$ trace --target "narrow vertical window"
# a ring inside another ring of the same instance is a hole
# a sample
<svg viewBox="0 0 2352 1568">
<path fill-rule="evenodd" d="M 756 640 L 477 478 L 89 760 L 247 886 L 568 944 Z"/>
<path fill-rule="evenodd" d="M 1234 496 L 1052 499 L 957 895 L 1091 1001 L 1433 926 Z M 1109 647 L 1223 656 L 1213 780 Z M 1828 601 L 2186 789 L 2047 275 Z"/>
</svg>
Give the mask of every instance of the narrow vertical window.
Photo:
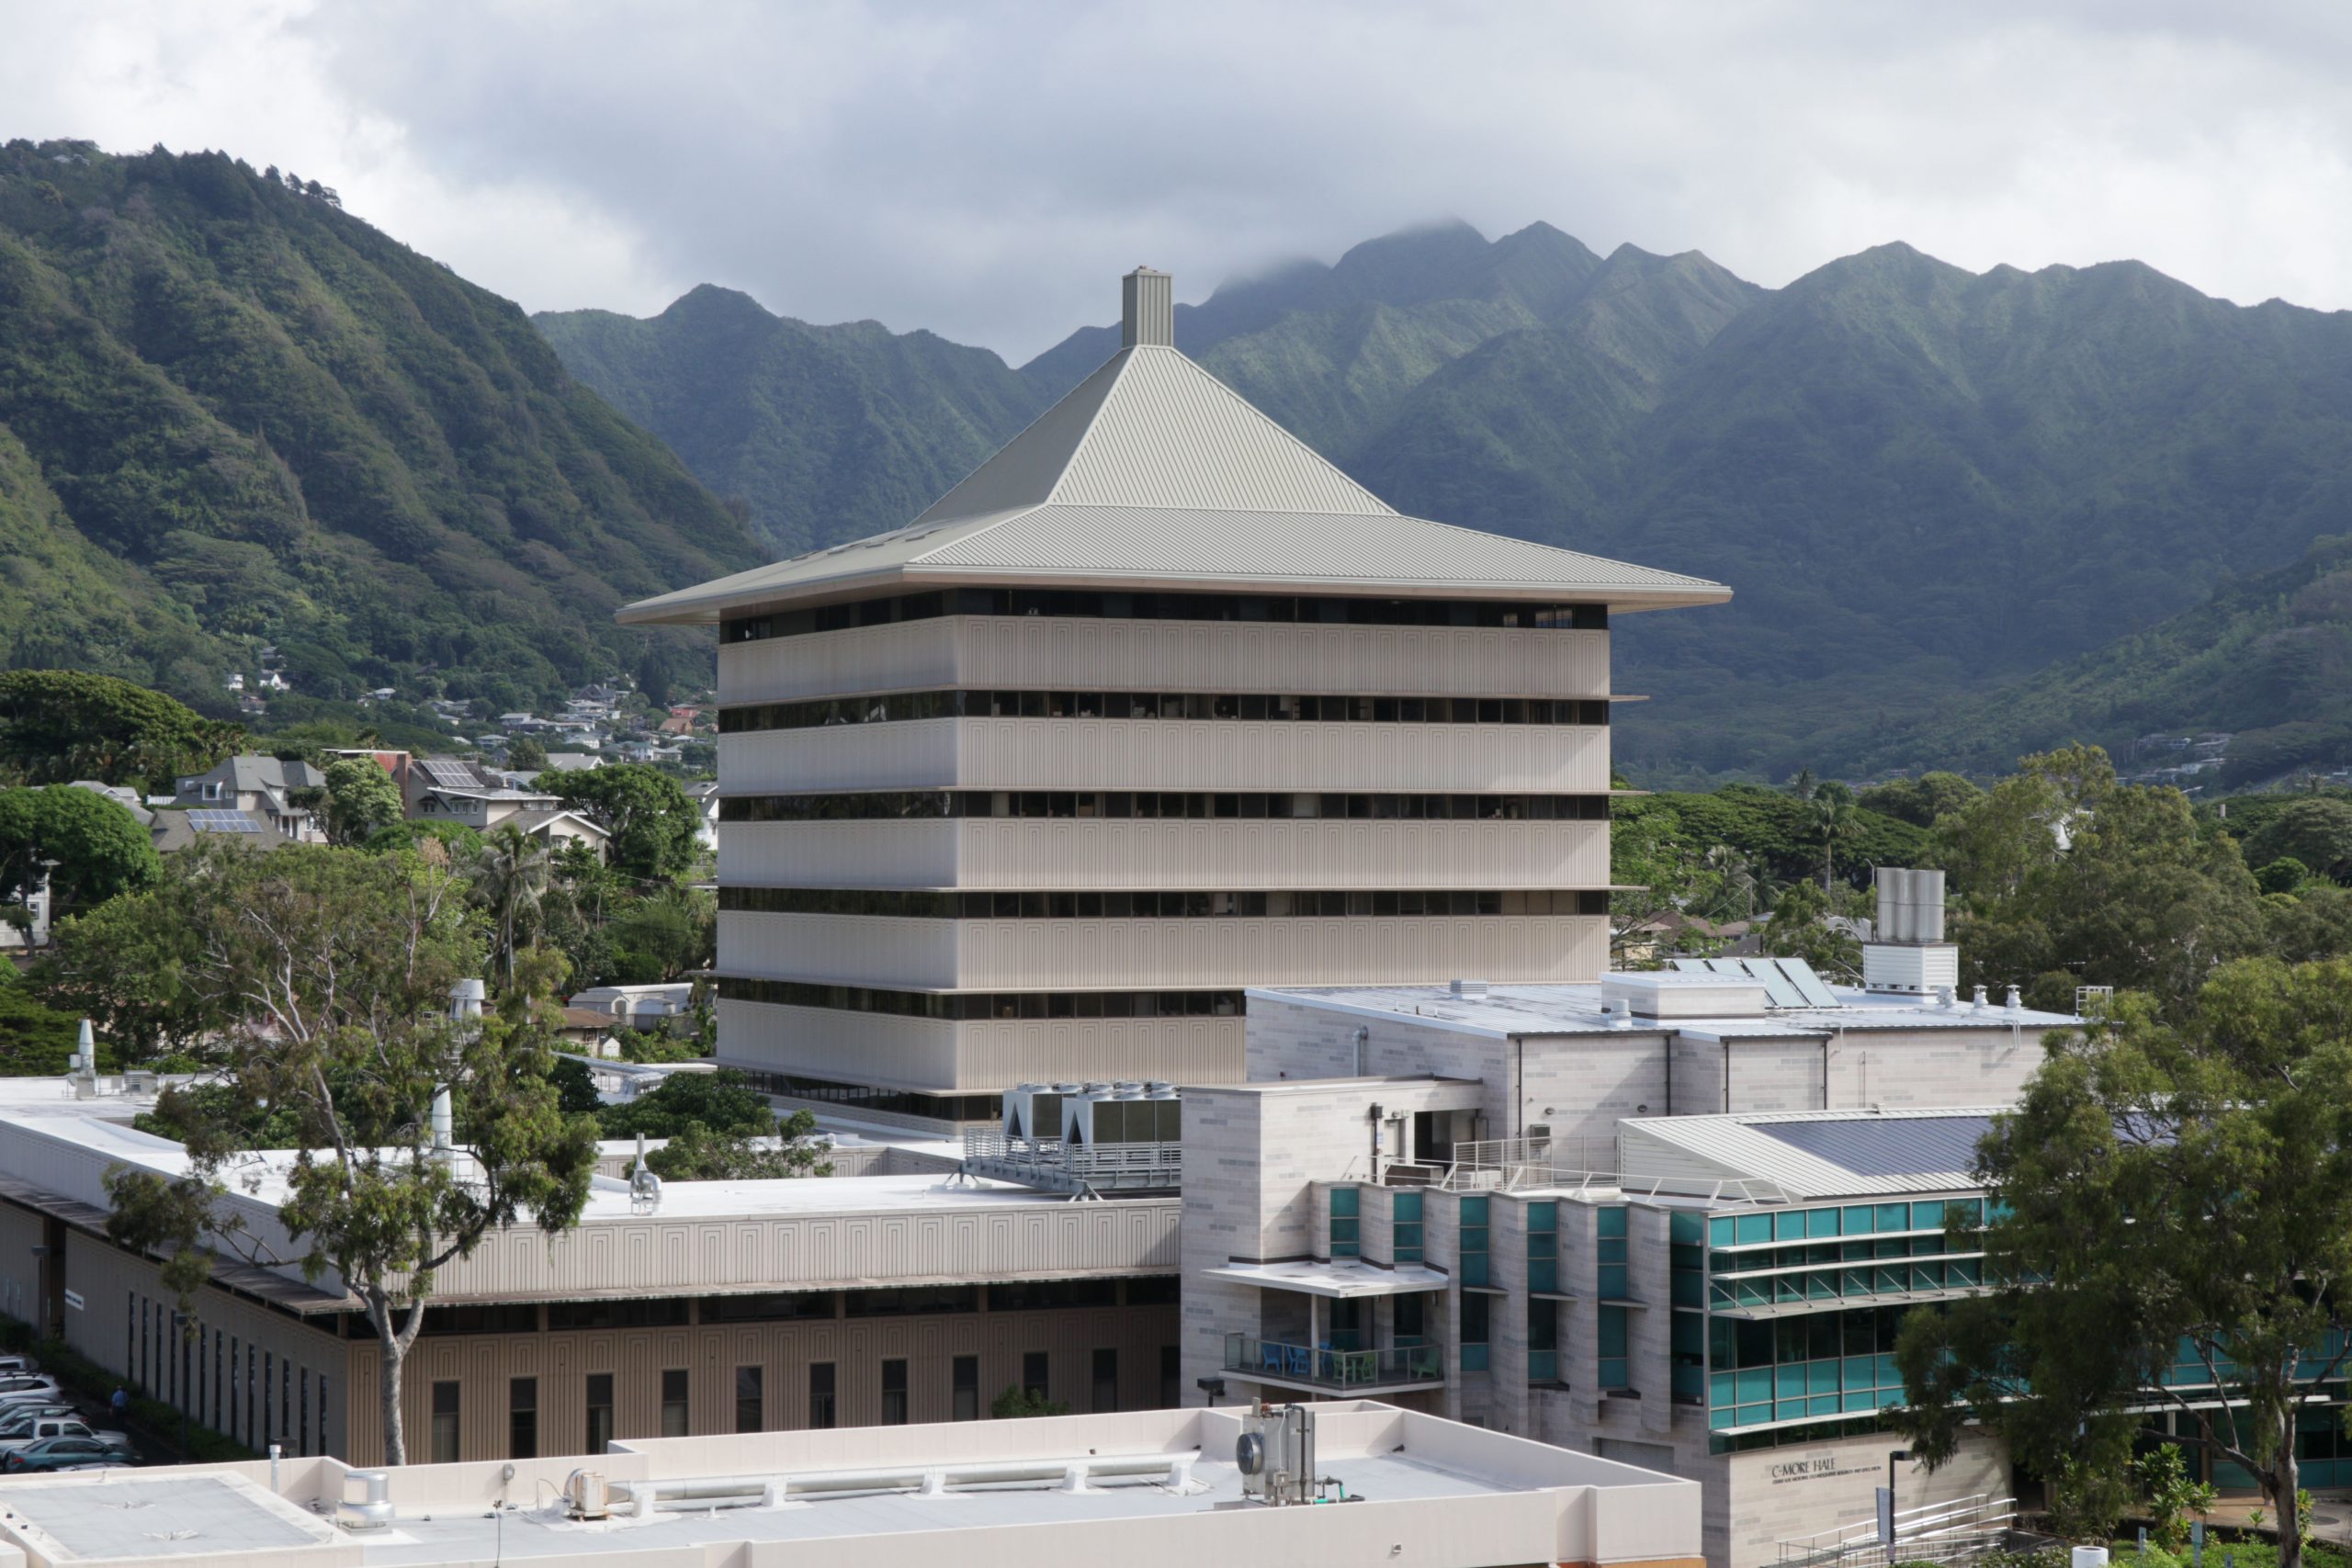
<svg viewBox="0 0 2352 1568">
<path fill-rule="evenodd" d="M 1114 1412 L 1119 1408 L 1118 1350 L 1114 1348 L 1099 1348 L 1091 1353 L 1091 1409 L 1097 1413 Z"/>
<path fill-rule="evenodd" d="M 458 1381 L 435 1381 L 431 1387 L 430 1452 L 434 1463 L 454 1463 L 459 1461 L 461 1453 L 461 1385 Z"/>
<path fill-rule="evenodd" d="M 686 1369 L 668 1369 L 662 1375 L 661 1436 L 680 1437 L 688 1435 L 691 1429 L 689 1401 L 690 1374 Z"/>
<path fill-rule="evenodd" d="M 975 1420 L 978 1416 L 978 1358 L 975 1355 L 964 1355 L 954 1358 L 951 1380 L 951 1419 L 958 1422 Z"/>
<path fill-rule="evenodd" d="M 532 1459 L 537 1456 L 538 1416 L 536 1377 L 510 1378 L 510 1420 L 509 1458 Z"/>
<path fill-rule="evenodd" d="M 881 1425 L 905 1425 L 909 1419 L 908 1389 L 908 1361 L 903 1359 L 888 1359 L 881 1363 Z"/>
<path fill-rule="evenodd" d="M 835 1362 L 811 1363 L 809 1370 L 809 1396 L 808 1427 L 812 1429 L 830 1429 L 837 1425 L 837 1371 Z"/>
<path fill-rule="evenodd" d="M 735 1430 L 739 1433 L 756 1433 L 765 1429 L 765 1420 L 763 1366 L 752 1365 L 737 1367 L 735 1376 Z"/>
<path fill-rule="evenodd" d="M 588 1374 L 585 1380 L 585 1452 L 592 1455 L 603 1454 L 615 1437 L 614 1416 L 614 1374 L 606 1372 Z"/>
</svg>

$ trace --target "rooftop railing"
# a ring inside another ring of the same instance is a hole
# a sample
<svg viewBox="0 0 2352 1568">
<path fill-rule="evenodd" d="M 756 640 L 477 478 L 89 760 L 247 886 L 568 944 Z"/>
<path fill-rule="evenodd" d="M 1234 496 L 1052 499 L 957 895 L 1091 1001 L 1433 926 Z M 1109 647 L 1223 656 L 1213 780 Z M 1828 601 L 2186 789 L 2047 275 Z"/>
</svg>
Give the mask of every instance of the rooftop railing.
<svg viewBox="0 0 2352 1568">
<path fill-rule="evenodd" d="M 1181 1142 L 1071 1144 L 1059 1139 L 1012 1137 L 994 1130 L 967 1129 L 963 1135 L 965 1170 L 971 1175 L 1064 1190 L 1171 1190 L 1181 1185 L 1182 1164 Z"/>
<path fill-rule="evenodd" d="M 1980 1493 L 1953 1500 L 1925 1505 L 1894 1513 L 1893 1551 L 1883 1541 L 1875 1517 L 1779 1543 L 1777 1568 L 1854 1568 L 1885 1562 L 1961 1564 L 2002 1546 L 2016 1525 L 2015 1498 Z"/>
<path fill-rule="evenodd" d="M 1227 1335 L 1224 1366 L 1228 1372 L 1343 1392 L 1443 1382 L 1442 1351 L 1436 1346 L 1391 1347 L 1378 1349 L 1341 1349 L 1267 1340 L 1236 1333 Z"/>
</svg>

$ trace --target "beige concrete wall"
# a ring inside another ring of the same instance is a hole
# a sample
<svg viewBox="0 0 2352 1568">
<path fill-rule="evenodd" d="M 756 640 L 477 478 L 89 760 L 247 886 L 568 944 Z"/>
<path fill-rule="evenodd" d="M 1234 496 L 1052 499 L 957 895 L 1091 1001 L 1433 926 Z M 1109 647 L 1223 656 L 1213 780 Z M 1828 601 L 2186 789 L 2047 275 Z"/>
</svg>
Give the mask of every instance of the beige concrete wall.
<svg viewBox="0 0 2352 1568">
<path fill-rule="evenodd" d="M 1345 819 L 969 819 L 727 824 L 721 837 L 719 881 L 737 885 L 1032 890 L 1202 889 L 1602 888 L 1610 883 L 1607 822 L 1385 821 Z"/>
<path fill-rule="evenodd" d="M 1608 731 L 1587 727 L 1085 718 L 943 718 L 721 735 L 719 770 L 729 794 L 944 787 L 1001 789 L 1220 791 L 1364 791 L 1598 793 L 1609 789 Z"/>
<path fill-rule="evenodd" d="M 348 1345 L 312 1321 L 215 1288 L 198 1292 L 186 1349 L 174 1338 L 171 1322 L 176 1301 L 153 1261 L 119 1250 L 99 1238 L 71 1231 L 67 1235 L 66 1280 L 85 1304 L 65 1314 L 67 1341 L 74 1349 L 203 1425 L 258 1450 L 281 1440 L 288 1452 L 349 1456 L 348 1433 L 352 1410 Z"/>
<path fill-rule="evenodd" d="M 834 1365 L 837 1426 L 865 1427 L 881 1421 L 883 1361 L 907 1360 L 909 1420 L 916 1425 L 951 1420 L 954 1361 L 964 1355 L 979 1358 L 979 1419 L 1004 1388 L 1019 1383 L 1027 1353 L 1046 1353 L 1049 1395 L 1082 1414 L 1092 1409 L 1092 1357 L 1099 1348 L 1117 1351 L 1119 1409 L 1148 1409 L 1162 1404 L 1161 1348 L 1175 1344 L 1176 1307 L 1154 1303 L 1127 1307 L 1042 1309 L 665 1328 L 421 1337 L 408 1358 L 402 1386 L 403 1421 L 413 1461 L 432 1458 L 430 1416 L 435 1381 L 459 1382 L 460 1460 L 509 1457 L 512 1381 L 535 1379 L 540 1455 L 586 1452 L 586 1378 L 595 1373 L 614 1376 L 614 1435 L 621 1440 L 661 1437 L 662 1373 L 672 1369 L 688 1371 L 688 1435 L 735 1434 L 737 1368 L 761 1368 L 766 1430 L 799 1430 L 808 1427 L 811 1365 Z M 354 1342 L 351 1451 L 355 1464 L 381 1462 L 380 1435 L 376 1419 L 380 1359 L 372 1343 Z"/>
<path fill-rule="evenodd" d="M 727 1065 L 856 1084 L 933 1092 L 993 1092 L 1023 1083 L 1113 1078 L 1157 1079 L 1182 1084 L 1237 1081 L 1242 1076 L 1243 1019 L 1239 1017 L 944 1021 L 722 998 L 716 1004 L 720 1032 L 719 1059 Z"/>
<path fill-rule="evenodd" d="M 526 1224 L 489 1234 L 470 1256 L 447 1263 L 435 1276 L 440 1297 L 452 1300 L 568 1299 L 610 1293 L 617 1285 L 640 1293 L 684 1294 L 788 1287 L 808 1290 L 1168 1272 L 1175 1263 L 1179 1205 L 1174 1199 L 1121 1199 L 1080 1205 L 1049 1201 L 939 1204 L 910 1196 L 905 1208 L 713 1218 L 686 1215 L 592 1221 L 551 1240 Z"/>
<path fill-rule="evenodd" d="M 727 911 L 718 917 L 718 967 L 721 973 L 868 986 L 976 989 L 1218 987 L 1396 982 L 1476 975 L 1501 982 L 1584 978 L 1606 955 L 1605 917 L 1552 916 L 1112 919 L 942 919 Z"/>
<path fill-rule="evenodd" d="M 1898 1434 L 1883 1433 L 1814 1443 L 1795 1443 L 1723 1457 L 1728 1489 L 1728 1527 L 1721 1568 L 1747 1568 L 1778 1562 L 1778 1542 L 1873 1518 L 1875 1489 L 1886 1483 L 1888 1450 L 1903 1446 Z M 1983 1494 L 1997 1497 L 2010 1495 L 2009 1465 L 1997 1441 L 1980 1432 L 1966 1438 L 1955 1458 L 1934 1473 L 1912 1463 L 1896 1467 L 1896 1498 L 1898 1510 Z"/>
<path fill-rule="evenodd" d="M 719 701 L 732 703 L 957 685 L 1014 689 L 1139 689 L 1393 694 L 1601 696 L 1609 691 L 1609 633 L 1599 631 L 1096 620 L 1042 617 L 946 617 L 720 647 L 718 662 Z"/>
</svg>

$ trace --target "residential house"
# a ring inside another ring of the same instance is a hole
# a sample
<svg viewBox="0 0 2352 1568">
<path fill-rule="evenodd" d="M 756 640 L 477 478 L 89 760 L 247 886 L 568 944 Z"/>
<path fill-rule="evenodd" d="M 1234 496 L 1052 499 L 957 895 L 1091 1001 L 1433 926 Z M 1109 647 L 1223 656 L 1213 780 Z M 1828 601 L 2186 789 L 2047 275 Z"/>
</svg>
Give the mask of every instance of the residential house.
<svg viewBox="0 0 2352 1568">
<path fill-rule="evenodd" d="M 420 821 L 451 821 L 483 832 L 509 822 L 556 848 L 570 842 L 582 842 L 602 853 L 610 835 L 589 817 L 566 807 L 560 795 L 533 788 L 522 774 L 497 771 L 478 762 L 457 759 L 428 758 L 415 761 L 404 792 L 408 818 Z"/>
<path fill-rule="evenodd" d="M 227 758 L 207 773 L 179 776 L 172 806 L 190 812 L 249 814 L 266 824 L 268 831 L 289 841 L 323 842 L 326 839 L 322 814 L 310 803 L 325 785 L 324 774 L 307 762 L 249 753 Z"/>
</svg>

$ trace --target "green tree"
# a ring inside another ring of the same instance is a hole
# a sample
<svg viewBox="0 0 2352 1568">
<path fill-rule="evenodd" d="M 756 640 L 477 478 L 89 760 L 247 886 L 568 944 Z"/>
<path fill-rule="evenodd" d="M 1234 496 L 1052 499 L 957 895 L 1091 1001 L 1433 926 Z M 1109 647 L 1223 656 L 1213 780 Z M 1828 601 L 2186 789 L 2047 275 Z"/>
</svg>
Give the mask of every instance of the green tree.
<svg viewBox="0 0 2352 1568">
<path fill-rule="evenodd" d="M 2339 882 L 2352 882 L 2352 802 L 2329 795 L 2297 800 L 2276 813 L 2247 837 L 2244 848 L 2248 863 L 2266 866 L 2282 859 L 2292 859 L 2309 870 Z"/>
<path fill-rule="evenodd" d="M 474 896 L 492 918 L 494 942 L 493 963 L 503 976 L 512 980 L 517 938 L 526 919 L 537 911 L 552 875 L 552 859 L 548 844 L 510 821 L 493 828 L 484 837 L 481 850 L 469 863 Z"/>
<path fill-rule="evenodd" d="M 2299 895 L 2308 887 L 2313 878 L 2311 869 L 2301 861 L 2292 856 L 2280 856 L 2259 866 L 2254 874 L 2257 886 L 2265 894 Z"/>
<path fill-rule="evenodd" d="M 548 767 L 548 753 L 544 745 L 536 739 L 526 735 L 510 740 L 505 761 L 506 769 L 519 773 L 539 773 Z"/>
<path fill-rule="evenodd" d="M 1896 780 L 1861 791 L 1857 797 L 1859 807 L 1925 829 L 1932 829 L 1941 818 L 1967 808 L 1984 794 L 1978 785 L 1958 773 L 1939 771 L 1928 773 L 1916 779 Z"/>
<path fill-rule="evenodd" d="M 814 1141 L 815 1116 L 804 1109 L 781 1121 L 774 1136 L 713 1129 L 696 1122 L 670 1136 L 668 1142 L 647 1155 L 647 1167 L 666 1180 L 753 1180 L 831 1176 L 833 1166 L 822 1156 L 831 1145 Z"/>
<path fill-rule="evenodd" d="M 714 956 L 717 914 L 715 898 L 708 891 L 671 886 L 622 904 L 607 926 L 615 976 L 619 984 L 655 984 L 671 982 L 689 971 L 706 966 Z"/>
<path fill-rule="evenodd" d="M 22 982 L 11 964 L 0 964 L 0 1077 L 50 1077 L 63 1073 L 77 1043 L 80 1015 L 48 1006 L 38 993 Z M 108 1066 L 108 1053 L 101 1042 L 101 1067 Z"/>
<path fill-rule="evenodd" d="M 610 834 L 607 856 L 616 871 L 643 880 L 665 880 L 684 872 L 693 863 L 699 811 L 675 779 L 643 764 L 613 764 L 591 770 L 539 774 L 535 786 L 543 792 L 559 795 L 567 807 L 583 811 Z"/>
<path fill-rule="evenodd" d="M 172 698 L 115 677 L 75 670 L 14 670 L 0 674 L 0 775 L 23 784 L 63 783 L 88 778 L 112 784 L 134 784 L 206 770 L 234 750 L 243 737 L 240 728 L 206 719 Z"/>
<path fill-rule="evenodd" d="M 1770 919 L 1760 930 L 1759 943 L 1762 951 L 1769 955 L 1801 958 L 1824 976 L 1836 979 L 1860 980 L 1860 945 L 1849 926 L 1832 925 L 1832 917 L 1840 913 L 1835 897 L 1807 881 L 1792 884 L 1781 891 L 1772 908 Z"/>
<path fill-rule="evenodd" d="M 1810 799 L 1811 828 L 1821 849 L 1823 887 L 1826 894 L 1833 890 L 1837 849 L 1852 836 L 1859 824 L 1854 795 L 1844 784 L 1828 780 L 1816 787 Z"/>
<path fill-rule="evenodd" d="M 2024 758 L 2019 773 L 2000 781 L 1977 803 L 1939 822 L 1936 851 L 1962 894 L 1952 934 L 1962 949 L 1966 978 L 1994 987 L 2018 984 L 2036 1006 L 2065 1008 L 2079 983 L 2150 991 L 2169 1005 L 2184 1005 L 2221 963 L 2263 952 L 2268 936 L 2262 897 L 2233 840 L 2215 825 L 2201 822 L 2176 789 L 2120 785 L 2104 752 L 2094 747 Z"/>
<path fill-rule="evenodd" d="M 369 835 L 362 846 L 372 853 L 388 853 L 397 850 L 417 850 L 428 840 L 436 841 L 442 846 L 446 863 L 465 864 L 481 852 L 484 841 L 481 831 L 462 824 L 446 821 L 401 820 L 381 827 Z"/>
<path fill-rule="evenodd" d="M 2262 958 L 2226 964 L 2170 1020 L 2145 998 L 2127 996 L 2079 1036 L 2055 1034 L 2017 1111 L 1998 1118 L 1976 1156 L 1994 1216 L 1981 1236 L 1990 1292 L 1907 1316 L 1898 1344 L 1914 1450 L 1932 1465 L 1951 1457 L 1965 1422 L 1977 1421 L 2004 1438 L 2018 1459 L 2053 1473 L 2070 1457 L 2120 1472 L 2132 1435 L 2169 1414 L 2210 1460 L 2245 1468 L 2278 1516 L 2280 1568 L 2298 1568 L 2304 1540 L 2293 1519 L 2300 1478 L 2295 1439 L 2302 1413 L 2332 1404 L 2352 1347 L 2345 1294 L 2352 1264 L 2352 961 L 2291 966 Z"/>
<path fill-rule="evenodd" d="M 778 1118 L 766 1098 L 753 1089 L 742 1074 L 729 1068 L 709 1072 L 671 1073 L 658 1088 L 628 1102 L 605 1107 L 598 1113 L 604 1137 L 673 1138 L 693 1127 L 757 1137 L 775 1136 Z"/>
<path fill-rule="evenodd" d="M 108 1175 L 110 1235 L 121 1245 L 168 1254 L 164 1276 L 187 1303 L 209 1277 L 217 1252 L 336 1273 L 359 1297 L 382 1356 L 381 1410 L 387 1462 L 405 1462 L 401 1376 L 441 1269 L 526 1215 L 544 1234 L 560 1233 L 578 1219 L 595 1165 L 594 1123 L 562 1113 L 547 1046 L 503 1010 L 463 1024 L 447 1017 L 450 986 L 481 969 L 481 940 L 457 879 L 416 855 L 293 845 L 268 855 L 220 855 L 193 912 L 202 923 L 190 982 L 217 1002 L 228 1022 L 204 1047 L 223 1094 L 208 1104 L 175 1089 L 159 1108 L 187 1131 L 188 1171 L 177 1179 L 119 1168 Z M 277 1215 L 300 1255 L 276 1258 L 224 1202 L 224 1176 L 250 1153 L 262 1111 L 291 1118 L 300 1135 Z M 430 1109 L 446 1089 L 469 1162 L 435 1157 Z"/>
<path fill-rule="evenodd" d="M 56 862 L 50 882 L 53 911 L 90 906 L 153 883 L 163 869 L 149 831 L 119 802 L 90 790 L 55 784 L 0 791 L 0 899 L 21 900 L 39 887 L 44 861 Z"/>
<path fill-rule="evenodd" d="M 1051 1400 L 1041 1392 L 1026 1390 L 1018 1385 L 1010 1385 L 991 1402 L 990 1411 L 992 1418 L 1008 1419 L 1063 1416 L 1070 1413 L 1068 1402 Z"/>
<path fill-rule="evenodd" d="M 567 1114 L 584 1114 L 593 1116 L 602 1109 L 603 1101 L 586 1063 L 572 1055 L 560 1055 L 549 1071 L 550 1080 L 557 1086 L 561 1110 Z"/>
<path fill-rule="evenodd" d="M 197 907 L 209 899 L 206 883 L 212 867 L 237 849 L 201 841 L 173 858 L 154 889 L 122 895 L 67 919 L 55 928 L 53 950 L 35 966 L 29 978 L 49 1005 L 71 1015 L 90 1017 L 99 1036 L 115 1043 L 127 1062 L 142 1063 L 188 1050 L 227 1021 L 226 998 L 198 982 L 207 960 Z"/>
<path fill-rule="evenodd" d="M 405 808 L 400 788 L 384 768 L 369 758 L 334 758 L 324 764 L 327 827 L 332 842 L 347 845 L 368 843 L 374 835 L 401 820 Z"/>
</svg>

